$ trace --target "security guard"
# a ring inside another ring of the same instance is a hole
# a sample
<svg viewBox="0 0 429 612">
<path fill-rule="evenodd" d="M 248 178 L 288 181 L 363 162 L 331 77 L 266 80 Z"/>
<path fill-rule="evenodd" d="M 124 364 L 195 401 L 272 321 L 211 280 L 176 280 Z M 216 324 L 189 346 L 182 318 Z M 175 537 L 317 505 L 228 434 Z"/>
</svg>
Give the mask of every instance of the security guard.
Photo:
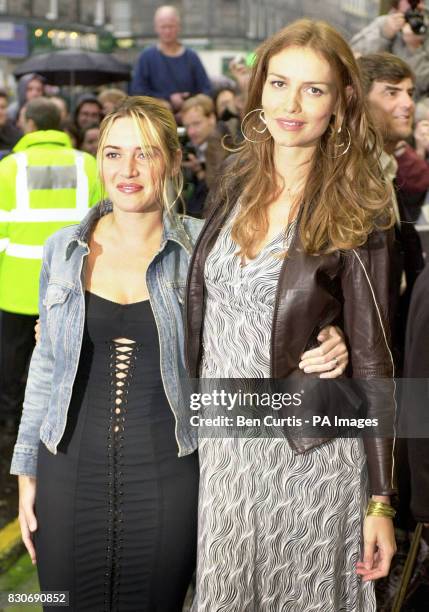
<svg viewBox="0 0 429 612">
<path fill-rule="evenodd" d="M 26 369 L 34 344 L 34 327 L 38 311 L 38 287 L 44 243 L 49 236 L 64 226 L 79 222 L 99 199 L 100 192 L 97 180 L 96 161 L 91 155 L 73 149 L 68 135 L 60 130 L 60 111 L 54 103 L 45 98 L 38 98 L 29 102 L 25 111 L 25 134 L 13 149 L 13 154 L 0 161 L 0 313 L 1 319 L 0 336 L 0 421 L 13 428 L 19 419 L 24 394 Z"/>
</svg>

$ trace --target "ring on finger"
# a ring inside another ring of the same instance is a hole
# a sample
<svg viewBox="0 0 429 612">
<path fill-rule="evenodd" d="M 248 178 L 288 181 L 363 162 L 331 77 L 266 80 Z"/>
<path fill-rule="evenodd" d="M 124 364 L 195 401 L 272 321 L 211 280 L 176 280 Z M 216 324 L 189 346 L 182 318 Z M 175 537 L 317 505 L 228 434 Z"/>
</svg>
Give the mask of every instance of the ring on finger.
<svg viewBox="0 0 429 612">
<path fill-rule="evenodd" d="M 334 365 L 332 369 L 336 369 L 338 367 L 339 363 L 339 361 L 337 357 L 333 357 L 335 358 L 333 359 Z"/>
</svg>

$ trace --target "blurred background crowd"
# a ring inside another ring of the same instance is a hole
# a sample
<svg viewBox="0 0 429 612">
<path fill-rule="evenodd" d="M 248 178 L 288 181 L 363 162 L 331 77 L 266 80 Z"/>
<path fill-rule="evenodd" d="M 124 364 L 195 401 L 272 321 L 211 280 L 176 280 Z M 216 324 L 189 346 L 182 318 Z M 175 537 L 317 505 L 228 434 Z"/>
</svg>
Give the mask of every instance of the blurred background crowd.
<svg viewBox="0 0 429 612">
<path fill-rule="evenodd" d="M 254 49 L 258 43 L 285 23 L 303 15 L 328 20 L 347 36 L 357 56 L 383 51 L 391 52 L 407 62 L 416 76 L 413 99 L 416 104 L 413 133 L 407 140 L 420 158 L 426 160 L 429 148 L 429 90 L 428 19 L 423 2 L 358 0 L 318 2 L 253 2 L 249 0 L 220 0 L 216 2 L 176 2 L 173 8 L 159 11 L 161 2 L 146 2 L 144 6 L 131 1 L 111 3 L 104 1 L 89 2 L 92 12 L 82 2 L 0 2 L 0 86 L 0 158 L 10 153 L 26 131 L 25 114 L 28 102 L 40 96 L 48 97 L 60 109 L 62 130 L 69 135 L 73 147 L 94 155 L 97 147 L 98 126 L 103 116 L 118 105 L 125 95 L 148 95 L 163 99 L 175 113 L 184 153 L 183 167 L 186 181 L 185 198 L 188 213 L 197 216 L 203 215 L 205 197 L 227 152 L 222 144 L 232 147 L 242 139 L 240 127 L 246 102 L 246 93 Z M 427 222 L 424 205 L 428 179 L 423 179 L 406 194 L 411 220 L 423 225 Z M 104 49 L 105 66 L 95 66 L 91 55 Z M 31 51 L 30 59 L 22 63 L 17 56 Z M 27 40 L 19 27 L 26 27 Z M 399 176 L 404 175 L 400 162 Z"/>
</svg>

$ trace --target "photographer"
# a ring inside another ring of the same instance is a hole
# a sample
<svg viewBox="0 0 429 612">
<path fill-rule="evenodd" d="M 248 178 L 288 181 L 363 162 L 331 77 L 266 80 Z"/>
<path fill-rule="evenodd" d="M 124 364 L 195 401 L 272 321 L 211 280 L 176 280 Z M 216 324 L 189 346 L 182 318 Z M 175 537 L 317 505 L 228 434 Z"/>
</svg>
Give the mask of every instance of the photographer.
<svg viewBox="0 0 429 612">
<path fill-rule="evenodd" d="M 429 106 L 427 98 L 423 98 L 416 106 L 414 130 L 413 135 L 404 141 L 399 142 L 394 152 L 398 167 L 396 180 L 407 215 L 408 221 L 417 222 L 422 214 L 422 207 L 425 203 L 429 186 Z M 425 222 L 424 214 L 420 220 Z"/>
<path fill-rule="evenodd" d="M 417 98 L 429 91 L 429 48 L 428 35 L 429 20 L 423 2 L 416 0 L 397 0 L 391 2 L 391 9 L 389 13 L 378 17 L 354 36 L 350 43 L 355 53 L 361 55 L 386 51 L 395 54 L 409 64 L 416 76 L 416 94 Z"/>
<path fill-rule="evenodd" d="M 228 153 L 222 146 L 222 138 L 216 126 L 216 117 L 214 104 L 211 98 L 203 94 L 198 94 L 185 101 L 182 107 L 182 121 L 187 133 L 188 140 L 183 148 L 183 161 L 182 165 L 187 186 L 186 202 L 187 212 L 192 215 L 199 217 L 204 216 L 204 205 L 208 191 L 218 176 L 221 165 Z"/>
</svg>

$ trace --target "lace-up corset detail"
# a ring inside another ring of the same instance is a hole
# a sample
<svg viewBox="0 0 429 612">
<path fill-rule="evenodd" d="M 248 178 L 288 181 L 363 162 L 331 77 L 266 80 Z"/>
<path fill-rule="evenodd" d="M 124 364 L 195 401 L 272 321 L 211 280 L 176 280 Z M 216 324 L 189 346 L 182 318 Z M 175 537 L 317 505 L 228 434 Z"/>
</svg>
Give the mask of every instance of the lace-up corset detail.
<svg viewBox="0 0 429 612">
<path fill-rule="evenodd" d="M 113 432 L 118 433 L 123 428 L 124 420 L 124 413 L 126 409 L 126 405 L 129 385 L 132 378 L 138 351 L 141 349 L 141 344 L 128 340 L 123 341 L 113 340 L 111 343 L 111 362 L 110 366 L 111 370 L 111 374 L 113 422 Z"/>
<path fill-rule="evenodd" d="M 127 449 L 137 411 L 151 423 L 161 420 L 171 420 L 173 416 L 165 396 L 160 369 L 159 341 L 156 323 L 148 300 L 127 305 L 121 305 L 91 293 L 87 292 L 86 297 L 87 315 L 82 352 L 83 358 L 81 376 L 93 363 L 99 380 L 104 381 L 104 390 L 97 392 L 107 412 L 105 436 L 107 451 L 107 513 L 104 582 L 104 601 L 103 612 L 111 612 L 119 609 L 121 586 L 124 579 L 122 573 L 124 541 L 124 492 L 126 488 L 126 474 L 129 469 Z M 151 401 L 145 404 L 145 398 L 150 397 Z"/>
<path fill-rule="evenodd" d="M 123 542 L 123 511 L 122 506 L 124 485 L 123 480 L 123 463 L 124 455 L 123 451 L 125 432 L 128 394 L 136 363 L 138 354 L 141 349 L 141 343 L 137 343 L 131 340 L 111 340 L 110 345 L 110 397 L 111 395 L 108 440 L 108 518 L 105 582 L 105 611 L 116 609 L 121 575 L 121 554 Z"/>
</svg>

